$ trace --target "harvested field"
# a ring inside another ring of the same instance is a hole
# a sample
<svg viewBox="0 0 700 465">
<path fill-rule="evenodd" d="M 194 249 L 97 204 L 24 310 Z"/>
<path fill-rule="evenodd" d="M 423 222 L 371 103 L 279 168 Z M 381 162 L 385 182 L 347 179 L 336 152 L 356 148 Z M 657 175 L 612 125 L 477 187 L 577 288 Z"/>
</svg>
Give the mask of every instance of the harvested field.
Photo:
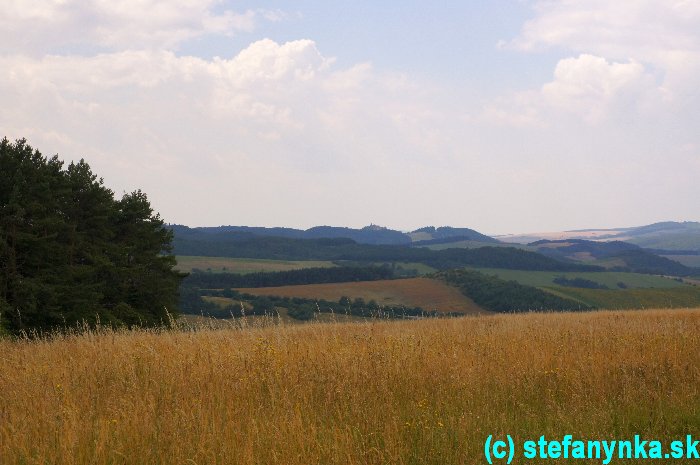
<svg viewBox="0 0 700 465">
<path fill-rule="evenodd" d="M 367 301 L 373 300 L 382 305 L 403 305 L 411 307 L 421 307 L 428 311 L 436 310 L 442 312 L 461 312 L 469 314 L 486 313 L 457 289 L 447 285 L 440 281 L 424 278 L 413 278 L 409 279 L 369 281 L 326 284 L 288 286 L 261 288 L 243 288 L 238 290 L 242 292 L 257 295 L 272 295 L 288 297 L 315 298 L 336 301 L 344 296 L 352 298 L 361 298 Z"/>
</svg>

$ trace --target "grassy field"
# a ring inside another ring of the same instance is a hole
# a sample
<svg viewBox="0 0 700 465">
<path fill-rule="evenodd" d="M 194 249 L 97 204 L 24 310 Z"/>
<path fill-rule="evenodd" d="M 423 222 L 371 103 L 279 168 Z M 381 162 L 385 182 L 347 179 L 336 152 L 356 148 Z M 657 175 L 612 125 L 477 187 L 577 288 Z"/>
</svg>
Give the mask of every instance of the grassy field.
<svg viewBox="0 0 700 465">
<path fill-rule="evenodd" d="M 277 308 L 275 316 L 264 316 L 248 315 L 244 317 L 228 318 L 224 319 L 211 317 L 202 315 L 183 315 L 178 318 L 178 324 L 187 327 L 214 329 L 241 329 L 245 327 L 254 327 L 280 325 L 300 325 L 320 323 L 347 323 L 370 322 L 370 318 L 341 314 L 319 313 L 315 314 L 313 319 L 309 320 L 300 320 L 290 317 L 285 308 Z"/>
<path fill-rule="evenodd" d="M 574 273 L 568 272 L 530 271 L 495 269 L 473 268 L 475 270 L 490 275 L 495 275 L 502 279 L 516 281 L 522 284 L 537 287 L 557 286 L 552 282 L 556 277 L 561 276 L 571 279 L 579 277 L 605 285 L 612 289 L 618 289 L 617 283 L 622 282 L 629 288 L 663 288 L 661 289 L 684 287 L 683 283 L 667 278 L 645 274 L 618 272 L 578 272 Z"/>
<path fill-rule="evenodd" d="M 518 448 L 526 439 L 559 438 L 571 433 L 575 439 L 656 439 L 666 441 L 700 433 L 700 310 L 650 311 L 479 316 L 454 319 L 354 324 L 322 324 L 188 331 L 97 332 L 30 341 L 0 340 L 0 462 L 4 464 L 270 464 L 425 465 L 484 464 L 484 442 L 488 435 L 511 435 Z M 697 463 L 697 459 L 680 460 L 674 464 Z M 600 460 L 574 462 L 601 464 Z M 614 460 L 614 464 L 639 462 Z M 521 454 L 513 463 L 523 463 Z"/>
<path fill-rule="evenodd" d="M 198 269 L 203 271 L 236 273 L 243 274 L 258 272 L 279 271 L 285 271 L 297 269 L 320 267 L 331 267 L 335 266 L 332 262 L 326 261 L 291 261 L 241 258 L 215 257 L 187 256 L 177 256 L 177 264 L 176 269 L 180 271 L 190 272 L 194 269 Z"/>
<path fill-rule="evenodd" d="M 647 288 L 615 290 L 586 289 L 566 287 L 558 287 L 553 289 L 565 296 L 599 308 L 612 309 L 657 308 L 692 308 L 700 306 L 700 289 L 685 284 L 684 287 L 676 288 L 654 289 Z"/>
<path fill-rule="evenodd" d="M 445 312 L 457 311 L 470 314 L 484 312 L 480 308 L 458 290 L 439 281 L 425 278 L 404 279 L 371 281 L 289 286 L 260 288 L 245 288 L 238 291 L 255 295 L 273 295 L 287 297 L 315 298 L 336 301 L 345 296 L 352 298 L 362 298 L 366 301 L 374 300 L 381 305 L 403 305 L 411 307 L 421 307 L 428 311 L 435 310 Z"/>
<path fill-rule="evenodd" d="M 561 297 L 572 299 L 587 305 L 605 309 L 666 308 L 692 308 L 700 306 L 700 288 L 669 278 L 644 274 L 615 272 L 581 272 L 571 273 L 526 271 L 495 269 L 474 269 L 486 274 L 495 275 L 504 280 L 513 280 L 526 285 L 534 286 Z M 564 276 L 570 279 L 579 277 L 608 286 L 611 289 L 587 289 L 554 285 L 552 280 L 558 276 Z M 617 286 L 617 282 L 623 282 L 628 288 L 622 289 Z"/>
</svg>

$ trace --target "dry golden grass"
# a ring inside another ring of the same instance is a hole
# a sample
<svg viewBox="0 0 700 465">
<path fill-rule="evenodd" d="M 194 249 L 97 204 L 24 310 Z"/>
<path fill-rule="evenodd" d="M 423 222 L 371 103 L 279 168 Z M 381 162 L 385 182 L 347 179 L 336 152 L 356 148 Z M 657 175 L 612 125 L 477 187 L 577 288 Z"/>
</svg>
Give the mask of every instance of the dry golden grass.
<svg viewBox="0 0 700 465">
<path fill-rule="evenodd" d="M 456 319 L 246 328 L 228 330 L 103 332 L 31 341 L 0 340 L 0 464 L 483 464 L 483 441 L 487 435 L 510 433 L 515 440 L 569 434 L 582 439 L 625 439 L 637 434 L 653 439 L 669 440 L 700 433 L 700 311 L 696 310 L 478 316 Z"/>
<path fill-rule="evenodd" d="M 372 318 L 342 314 L 324 313 L 315 313 L 312 319 L 308 320 L 298 320 L 288 315 L 288 310 L 284 308 L 277 308 L 269 315 L 248 315 L 244 317 L 224 318 L 217 318 L 201 315 L 182 315 L 178 320 L 178 325 L 182 327 L 194 327 L 198 329 L 206 328 L 207 329 L 239 329 L 245 326 L 252 327 L 279 325 L 303 325 L 319 323 L 370 322 Z"/>
<path fill-rule="evenodd" d="M 486 313 L 470 299 L 462 294 L 457 288 L 448 285 L 441 281 L 425 278 L 411 278 L 405 279 L 320 284 L 238 289 L 242 292 L 255 295 L 264 295 L 288 297 L 296 297 L 336 301 L 344 296 L 352 298 L 362 298 L 366 301 L 374 300 L 381 305 L 403 305 L 411 307 L 420 307 L 428 311 L 437 310 L 443 312 L 462 312 L 466 314 L 475 314 Z"/>
</svg>

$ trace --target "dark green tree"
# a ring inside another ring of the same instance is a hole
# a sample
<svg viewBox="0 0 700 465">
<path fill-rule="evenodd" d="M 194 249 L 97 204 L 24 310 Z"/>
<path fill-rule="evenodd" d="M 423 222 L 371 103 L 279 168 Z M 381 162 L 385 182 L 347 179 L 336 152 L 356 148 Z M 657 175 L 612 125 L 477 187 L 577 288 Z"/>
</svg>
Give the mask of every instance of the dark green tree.
<svg viewBox="0 0 700 465">
<path fill-rule="evenodd" d="M 4 138 L 0 143 L 0 271 L 0 326 L 11 332 L 26 330 L 40 330 L 83 322 L 94 323 L 98 321 L 115 325 L 156 324 L 167 320 L 167 313 L 176 314 L 177 290 L 183 276 L 172 269 L 176 261 L 172 255 L 172 232 L 166 228 L 160 216 L 154 213 L 145 194 L 140 191 L 127 194 L 118 200 L 83 160 L 65 168 L 57 156 L 47 159 L 21 139 L 13 143 Z"/>
</svg>

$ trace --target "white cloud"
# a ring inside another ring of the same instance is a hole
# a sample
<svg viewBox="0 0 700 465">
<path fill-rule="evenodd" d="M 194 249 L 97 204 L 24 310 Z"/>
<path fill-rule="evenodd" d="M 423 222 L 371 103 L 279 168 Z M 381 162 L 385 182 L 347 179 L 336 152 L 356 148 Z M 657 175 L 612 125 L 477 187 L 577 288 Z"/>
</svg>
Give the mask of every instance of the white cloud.
<svg viewBox="0 0 700 465">
<path fill-rule="evenodd" d="M 615 62 L 634 61 L 642 64 L 652 72 L 663 78 L 662 84 L 669 96 L 683 99 L 688 90 L 697 87 L 700 73 L 700 2 L 688 0 L 567 0 L 561 1 L 541 0 L 534 5 L 535 17 L 523 26 L 520 36 L 511 42 L 511 46 L 524 51 L 535 51 L 547 48 L 552 48 L 599 56 Z"/>
<path fill-rule="evenodd" d="M 519 128 L 546 128 L 547 124 L 543 118 L 541 105 L 543 101 L 539 92 L 533 91 L 523 91 L 500 97 L 485 105 L 480 116 L 477 120 L 479 120 L 500 126 L 509 126 Z"/>
<path fill-rule="evenodd" d="M 534 5 L 535 17 L 524 25 L 520 36 L 511 43 L 515 47 L 524 50 L 534 50 L 545 47 L 561 47 L 580 52 L 589 52 L 617 59 L 633 57 L 643 60 L 651 60 L 675 50 L 698 51 L 700 46 L 697 26 L 700 19 L 700 8 L 696 1 L 660 0 L 621 0 L 613 2 L 602 0 L 565 0 L 561 1 L 541 0 Z"/>
<path fill-rule="evenodd" d="M 28 52 L 36 55 L 69 47 L 100 49 L 104 51 L 114 51 L 128 49 L 176 49 L 183 41 L 209 34 L 232 35 L 238 32 L 253 30 L 258 18 L 270 18 L 271 12 L 250 10 L 237 12 L 228 9 L 216 13 L 215 8 L 220 2 L 216 0 L 11 0 L 5 2 L 0 20 L 0 30 L 3 40 L 0 44 L 0 53 Z M 282 18 L 278 12 L 273 19 L 278 20 Z"/>
<path fill-rule="evenodd" d="M 109 182 L 119 190 L 140 187 L 156 196 L 166 182 L 163 177 L 174 176 L 189 192 L 215 194 L 211 204 L 224 211 L 235 200 L 270 182 L 285 186 L 284 176 L 306 185 L 317 176 L 319 185 L 332 190 L 339 177 L 365 176 L 369 170 L 378 178 L 410 166 L 427 166 L 450 154 L 444 130 L 436 134 L 434 121 L 441 116 L 430 109 L 422 90 L 412 85 L 405 77 L 378 73 L 368 64 L 337 70 L 332 59 L 321 54 L 312 40 L 300 40 L 280 44 L 266 39 L 251 44 L 231 59 L 180 56 L 168 51 L 126 51 L 89 56 L 0 57 L 0 91 L 4 100 L 0 112 L 0 133 L 11 138 L 26 137 L 38 148 L 76 157 L 86 157 L 98 173 L 110 173 Z M 181 200 L 166 198 L 158 200 L 169 217 L 177 219 Z"/>
<path fill-rule="evenodd" d="M 357 226 L 373 221 L 395 226 L 435 222 L 503 230 L 513 224 L 526 228 L 541 221 L 532 205 L 546 205 L 556 223 L 589 207 L 591 200 L 602 202 L 631 188 L 647 189 L 667 200 L 678 185 L 689 199 L 697 192 L 698 104 L 696 93 L 700 66 L 693 47 L 694 29 L 689 26 L 677 33 L 679 47 L 671 49 L 653 42 L 666 39 L 636 33 L 636 41 L 649 40 L 644 53 L 627 34 L 617 34 L 603 2 L 541 2 L 534 18 L 514 44 L 522 50 L 553 48 L 565 50 L 547 82 L 499 97 L 487 104 L 481 118 L 463 116 L 478 112 L 483 99 L 468 83 L 444 89 L 404 74 L 381 71 L 385 65 L 362 62 L 341 66 L 309 39 L 280 43 L 264 38 L 220 58 L 204 58 L 177 52 L 205 46 L 212 37 L 252 30 L 262 21 L 283 21 L 293 18 L 284 12 L 255 9 L 236 13 L 217 0 L 127 0 L 121 3 L 81 0 L 11 1 L 0 18 L 0 93 L 0 136 L 23 137 L 46 154 L 84 158 L 118 192 L 142 187 L 167 220 L 196 224 L 237 223 L 277 225 L 350 224 Z M 693 25 L 695 2 L 675 2 L 672 8 L 691 8 L 680 16 Z M 607 24 L 598 37 L 583 30 L 593 21 Z M 619 199 L 620 205 L 634 205 L 634 199 Z M 619 177 L 611 188 L 603 181 Z M 630 14 L 627 21 L 649 16 Z"/>
<path fill-rule="evenodd" d="M 543 85 L 540 89 L 517 92 L 511 95 L 502 97 L 485 106 L 482 116 L 484 120 L 498 124 L 522 127 L 545 128 L 561 120 L 562 114 L 575 116 L 591 126 L 607 122 L 611 119 L 625 120 L 654 117 L 665 95 L 653 76 L 639 63 L 632 60 L 626 63 L 609 62 L 604 58 L 583 53 L 580 57 L 562 59 L 557 64 L 553 74 L 553 80 Z"/>
<path fill-rule="evenodd" d="M 692 1 L 644 0 L 624 0 L 612 2 L 604 0 L 539 0 L 534 5 L 534 17 L 523 25 L 520 35 L 509 43 L 510 47 L 523 52 L 536 53 L 543 50 L 560 51 L 563 55 L 553 71 L 553 80 L 540 88 L 523 90 L 510 96 L 504 96 L 486 107 L 483 117 L 514 125 L 536 122 L 543 126 L 558 122 L 562 114 L 577 115 L 589 125 L 612 119 L 625 120 L 664 115 L 672 118 L 674 114 L 692 118 L 700 102 L 696 90 L 700 82 L 700 3 Z"/>
<path fill-rule="evenodd" d="M 648 74 L 640 63 L 633 61 L 626 63 L 610 63 L 602 57 L 584 54 L 578 57 L 560 60 L 555 69 L 553 81 L 544 85 L 541 90 L 541 96 L 548 105 L 554 108 L 578 114 L 587 122 L 594 123 L 602 121 L 608 117 L 625 113 L 637 116 L 652 108 L 653 103 L 657 103 L 662 95 L 652 75 Z"/>
</svg>

